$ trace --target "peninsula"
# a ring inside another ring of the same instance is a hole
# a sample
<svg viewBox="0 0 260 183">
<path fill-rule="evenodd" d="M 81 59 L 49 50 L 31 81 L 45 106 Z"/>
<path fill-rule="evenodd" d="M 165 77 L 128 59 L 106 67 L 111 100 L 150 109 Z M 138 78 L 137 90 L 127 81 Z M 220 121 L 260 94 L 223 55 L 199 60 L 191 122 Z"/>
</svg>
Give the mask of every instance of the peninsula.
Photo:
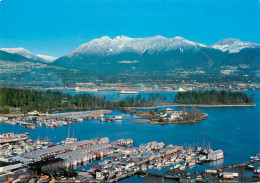
<svg viewBox="0 0 260 183">
<path fill-rule="evenodd" d="M 145 112 L 135 111 L 135 114 L 144 118 L 149 119 L 149 122 L 133 122 L 136 124 L 169 124 L 173 123 L 176 124 L 193 123 L 198 122 L 205 119 L 209 115 L 205 113 L 203 113 L 197 109 L 192 109 L 188 111 L 184 107 L 183 110 L 174 110 L 170 108 L 165 108 L 159 112 L 157 108 L 153 111 Z"/>
</svg>

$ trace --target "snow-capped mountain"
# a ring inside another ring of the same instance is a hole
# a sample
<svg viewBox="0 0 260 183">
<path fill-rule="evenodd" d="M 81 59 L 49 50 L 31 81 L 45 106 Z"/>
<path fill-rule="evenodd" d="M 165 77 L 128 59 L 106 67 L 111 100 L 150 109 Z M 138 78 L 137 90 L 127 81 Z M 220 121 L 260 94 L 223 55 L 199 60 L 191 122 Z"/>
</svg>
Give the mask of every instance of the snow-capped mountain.
<svg viewBox="0 0 260 183">
<path fill-rule="evenodd" d="M 0 50 L 13 54 L 17 54 L 32 60 L 37 61 L 45 62 L 47 63 L 52 62 L 57 59 L 55 58 L 50 56 L 42 55 L 35 55 L 29 51 L 23 48 L 1 48 Z"/>
<path fill-rule="evenodd" d="M 162 70 L 171 70 L 177 67 L 186 68 L 193 68 L 200 67 L 209 68 L 213 66 L 213 65 L 219 67 L 223 65 L 256 64 L 260 61 L 259 55 L 260 47 L 256 44 L 247 42 L 243 42 L 236 39 L 225 39 L 218 42 L 211 46 L 207 46 L 203 44 L 194 42 L 181 37 L 167 38 L 159 36 L 144 38 L 131 38 L 124 36 L 118 36 L 113 39 L 107 36 L 104 36 L 99 39 L 95 39 L 87 43 L 83 44 L 65 56 L 59 58 L 53 62 L 53 65 L 70 68 L 81 70 L 104 72 L 125 72 L 125 70 L 132 70 L 133 67 L 135 71 L 146 72 L 150 72 L 154 71 L 158 72 Z"/>
<path fill-rule="evenodd" d="M 97 54 L 110 55 L 117 54 L 121 52 L 126 52 L 126 51 L 130 52 L 143 53 L 148 50 L 149 53 L 153 53 L 155 52 L 172 50 L 181 49 L 186 49 L 202 47 L 206 47 L 205 45 L 193 42 L 185 39 L 181 37 L 167 38 L 160 36 L 151 37 L 145 38 L 131 38 L 124 36 L 118 36 L 113 39 L 109 38 L 108 36 L 104 36 L 99 39 L 95 39 L 91 41 L 80 46 L 66 56 L 71 57 L 75 54 Z"/>
<path fill-rule="evenodd" d="M 26 58 L 34 60 L 37 59 L 37 56 L 36 56 L 27 50 L 23 48 L 1 48 L 0 50 L 5 51 L 9 53 L 16 54 L 26 57 Z"/>
<path fill-rule="evenodd" d="M 227 38 L 219 41 L 211 46 L 213 48 L 221 50 L 224 52 L 228 51 L 230 53 L 238 53 L 240 50 L 248 48 L 260 48 L 260 46 L 259 44 L 255 44 L 250 42 L 241 41 L 237 39 L 231 38 Z"/>
<path fill-rule="evenodd" d="M 202 80 L 203 78 L 207 80 L 222 79 L 234 80 L 241 79 L 241 81 L 255 79 L 260 69 L 260 45 L 252 43 L 240 41 L 232 38 L 222 40 L 210 46 L 188 40 L 181 37 L 167 38 L 159 36 L 144 38 L 131 38 L 124 36 L 118 36 L 112 39 L 106 36 L 93 40 L 80 46 L 66 55 L 57 59 L 46 55 L 36 55 L 22 48 L 4 48 L 0 49 L 0 70 L 2 65 L 2 73 L 0 72 L 0 76 L 7 78 L 6 81 L 10 78 L 22 78 L 21 83 L 33 81 L 38 82 L 50 80 L 55 84 L 53 75 L 62 73 L 62 77 L 66 76 L 66 83 L 81 82 L 85 79 L 92 82 L 97 80 L 107 82 L 121 82 L 138 80 L 143 81 L 151 81 L 155 79 L 162 81 L 165 79 L 168 81 L 178 78 L 185 79 L 189 78 Z M 57 76 L 58 83 L 62 80 Z M 13 80 L 14 83 L 19 83 L 17 80 Z M 35 76 L 39 77 L 35 81 Z M 19 77 L 22 73 L 23 77 Z"/>
</svg>

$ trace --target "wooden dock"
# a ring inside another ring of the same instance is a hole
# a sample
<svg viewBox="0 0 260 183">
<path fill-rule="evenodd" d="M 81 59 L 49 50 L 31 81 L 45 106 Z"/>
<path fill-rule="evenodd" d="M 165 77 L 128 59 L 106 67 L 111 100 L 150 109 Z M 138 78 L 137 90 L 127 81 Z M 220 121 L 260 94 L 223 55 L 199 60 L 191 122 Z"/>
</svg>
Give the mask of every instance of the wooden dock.
<svg viewBox="0 0 260 183">
<path fill-rule="evenodd" d="M 137 174 L 148 176 L 147 175 L 158 177 L 166 178 L 167 179 L 171 179 L 179 181 L 180 179 L 180 177 L 176 177 L 171 175 L 164 174 L 160 174 L 149 172 L 142 171 L 138 171 Z"/>
<path fill-rule="evenodd" d="M 108 180 L 107 182 L 117 182 L 121 180 L 132 176 L 138 173 L 138 171 L 132 171 L 134 172 L 130 172 L 126 174 L 124 174 L 120 176 L 113 179 Z"/>
<path fill-rule="evenodd" d="M 154 173 L 142 171 L 133 171 L 135 172 L 130 172 L 126 174 L 124 174 L 116 178 L 108 180 L 107 182 L 117 182 L 121 180 L 135 175 L 135 174 L 148 176 L 148 175 L 157 177 L 161 177 L 167 179 L 172 179 L 178 181 L 180 180 L 180 177 L 170 176 L 172 175 L 160 174 Z"/>
</svg>

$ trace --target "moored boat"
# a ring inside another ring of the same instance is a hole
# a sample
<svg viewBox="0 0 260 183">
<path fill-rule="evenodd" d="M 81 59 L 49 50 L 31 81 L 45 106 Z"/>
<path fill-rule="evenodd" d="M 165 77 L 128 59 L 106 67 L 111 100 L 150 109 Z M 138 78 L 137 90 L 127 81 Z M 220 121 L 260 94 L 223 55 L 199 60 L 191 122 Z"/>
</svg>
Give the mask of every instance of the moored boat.
<svg viewBox="0 0 260 183">
<path fill-rule="evenodd" d="M 119 91 L 118 94 L 133 94 L 134 95 L 139 93 L 137 91 L 133 91 L 121 90 L 123 91 Z"/>
<path fill-rule="evenodd" d="M 35 125 L 31 123 L 27 123 L 26 127 L 27 125 L 27 128 L 31 129 L 35 129 Z"/>
</svg>

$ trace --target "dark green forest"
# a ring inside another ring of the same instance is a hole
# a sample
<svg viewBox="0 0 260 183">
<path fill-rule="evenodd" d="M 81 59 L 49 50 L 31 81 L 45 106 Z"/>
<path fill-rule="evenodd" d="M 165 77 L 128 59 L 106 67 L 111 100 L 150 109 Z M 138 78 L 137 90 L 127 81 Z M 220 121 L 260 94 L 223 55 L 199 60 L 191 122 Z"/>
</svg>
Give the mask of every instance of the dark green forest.
<svg viewBox="0 0 260 183">
<path fill-rule="evenodd" d="M 158 94 L 152 94 L 146 99 L 140 95 L 133 97 L 129 97 L 123 100 L 118 99 L 116 100 L 109 100 L 104 97 L 99 96 L 95 96 L 91 94 L 78 94 L 74 96 L 67 93 L 63 93 L 59 91 L 41 91 L 25 89 L 11 88 L 0 88 L 0 113 L 5 114 L 10 113 L 10 108 L 20 108 L 21 112 L 27 112 L 31 110 L 36 110 L 41 112 L 45 112 L 50 110 L 73 109 L 96 109 L 101 108 L 110 109 L 128 107 L 152 107 L 165 104 L 171 104 L 170 102 L 166 102 L 168 98 L 165 96 L 163 97 Z M 216 91 L 215 90 L 202 92 L 203 91 L 180 92 L 175 96 L 174 103 L 183 104 L 205 104 L 210 105 L 227 104 L 231 105 L 246 104 L 253 104 L 254 102 L 253 98 L 246 95 L 240 92 L 235 93 L 223 91 Z"/>
<path fill-rule="evenodd" d="M 78 94 L 74 96 L 67 93 L 63 93 L 58 91 L 49 91 L 51 90 L 44 91 L 40 91 L 25 89 L 4 88 L 0 88 L 0 113 L 5 113 L 5 114 L 10 112 L 10 107 L 14 107 L 21 108 L 21 112 L 26 112 L 32 110 L 36 110 L 41 112 L 45 112 L 49 110 L 70 109 L 87 109 L 104 108 L 108 109 L 126 107 L 147 107 L 154 106 L 156 102 L 160 98 L 158 93 L 156 96 L 150 96 L 153 101 L 148 102 L 145 98 L 141 98 L 141 95 L 137 95 L 136 97 L 130 97 L 124 100 L 116 100 L 118 101 L 109 100 L 104 97 L 91 95 L 92 94 Z"/>
<path fill-rule="evenodd" d="M 176 96 L 174 102 L 174 103 L 185 104 L 198 104 L 215 105 L 224 104 L 229 105 L 250 104 L 254 104 L 254 101 L 252 97 L 249 97 L 245 94 L 240 92 L 220 91 L 216 91 L 212 90 L 210 91 L 206 91 L 204 92 L 200 91 L 196 91 L 188 92 L 190 91 L 184 92 L 179 92 Z"/>
</svg>

